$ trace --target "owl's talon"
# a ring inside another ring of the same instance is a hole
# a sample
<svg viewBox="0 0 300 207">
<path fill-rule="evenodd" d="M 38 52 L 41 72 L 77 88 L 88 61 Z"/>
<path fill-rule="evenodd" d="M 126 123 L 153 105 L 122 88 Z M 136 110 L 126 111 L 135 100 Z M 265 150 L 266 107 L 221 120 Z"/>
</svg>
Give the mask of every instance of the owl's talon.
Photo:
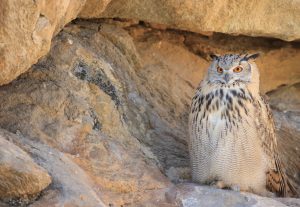
<svg viewBox="0 0 300 207">
<path fill-rule="evenodd" d="M 213 181 L 210 185 L 216 188 L 221 189 L 225 188 L 226 187 L 223 181 Z"/>
<path fill-rule="evenodd" d="M 231 188 L 230 189 L 237 192 L 240 192 L 240 186 L 238 185 L 233 185 L 229 187 Z"/>
<path fill-rule="evenodd" d="M 271 192 L 267 190 L 264 190 L 257 193 L 264 197 L 266 197 L 275 198 L 276 196 L 276 194 Z"/>
</svg>

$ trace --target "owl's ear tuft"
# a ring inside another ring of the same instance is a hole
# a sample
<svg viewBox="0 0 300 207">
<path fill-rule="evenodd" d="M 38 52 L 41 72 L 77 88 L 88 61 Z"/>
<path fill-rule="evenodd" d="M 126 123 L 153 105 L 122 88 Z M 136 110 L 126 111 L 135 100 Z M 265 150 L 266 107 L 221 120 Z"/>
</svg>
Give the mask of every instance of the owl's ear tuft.
<svg viewBox="0 0 300 207">
<path fill-rule="evenodd" d="M 220 57 L 219 56 L 215 54 L 210 54 L 209 57 L 210 55 L 211 59 L 216 60 Z"/>
<path fill-rule="evenodd" d="M 247 55 L 245 56 L 245 60 L 247 60 L 247 61 L 252 59 L 253 60 L 259 57 L 260 55 L 260 53 L 256 53 L 254 54 Z"/>
</svg>

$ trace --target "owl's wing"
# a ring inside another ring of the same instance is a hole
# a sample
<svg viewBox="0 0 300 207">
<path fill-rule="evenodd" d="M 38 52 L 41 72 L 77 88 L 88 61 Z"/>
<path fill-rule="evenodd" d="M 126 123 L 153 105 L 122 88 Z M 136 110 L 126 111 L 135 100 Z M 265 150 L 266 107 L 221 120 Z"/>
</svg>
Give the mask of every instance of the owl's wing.
<svg viewBox="0 0 300 207">
<path fill-rule="evenodd" d="M 267 179 L 266 183 L 267 187 L 270 191 L 275 192 L 277 195 L 285 197 L 291 195 L 297 195 L 295 188 L 291 184 L 288 179 L 284 171 L 278 155 L 277 142 L 273 117 L 270 107 L 266 100 L 266 97 L 261 96 L 261 101 L 258 102 L 258 108 L 260 108 L 259 112 L 260 119 L 262 123 L 259 123 L 260 126 L 258 126 L 261 131 L 261 135 L 262 146 L 266 155 L 269 157 L 268 161 L 270 161 L 269 165 L 269 169 L 267 173 Z"/>
</svg>

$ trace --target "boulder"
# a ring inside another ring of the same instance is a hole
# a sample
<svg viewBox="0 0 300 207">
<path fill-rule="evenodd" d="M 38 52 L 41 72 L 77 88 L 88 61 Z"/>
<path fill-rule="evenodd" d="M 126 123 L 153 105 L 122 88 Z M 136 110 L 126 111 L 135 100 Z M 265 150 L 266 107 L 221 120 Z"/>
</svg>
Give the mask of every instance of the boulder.
<svg viewBox="0 0 300 207">
<path fill-rule="evenodd" d="M 293 85 L 289 90 L 282 91 L 276 96 L 281 98 L 274 99 L 270 104 L 293 106 L 293 114 L 299 109 L 298 98 L 295 87 L 300 80 L 300 70 L 298 70 L 297 61 L 300 57 L 300 52 L 299 48 L 295 48 L 289 43 L 278 42 L 277 40 L 267 41 L 263 38 L 235 37 L 230 37 L 226 35 L 214 35 L 208 38 L 202 35 L 170 31 L 163 31 L 155 29 L 144 28 L 137 26 L 127 28 L 134 39 L 135 44 L 142 63 L 142 69 L 136 71 L 143 83 L 139 87 L 152 109 L 146 111 L 150 118 L 150 122 L 153 130 L 148 130 L 147 142 L 166 168 L 177 167 L 182 171 L 180 168 L 188 166 L 188 155 L 186 149 L 186 142 L 188 134 L 187 118 L 191 99 L 197 86 L 205 74 L 210 62 L 209 55 L 211 53 L 223 54 L 230 53 L 240 53 L 247 50 L 250 54 L 261 50 L 261 55 L 256 61 L 260 71 L 260 86 L 262 94 L 272 90 L 276 91 L 282 85 Z M 287 152 L 299 153 L 294 150 L 297 145 L 285 142 L 283 138 L 279 140 L 279 146 L 286 145 L 286 147 L 283 151 L 286 158 L 291 158 L 285 163 L 297 172 L 299 168 L 294 165 L 289 165 L 294 162 L 298 163 L 296 157 L 284 153 Z M 291 132 L 291 135 L 297 144 L 298 134 Z M 161 122 L 157 117 L 162 117 L 166 122 Z M 280 122 L 280 117 L 275 116 L 276 122 Z M 151 115 L 154 112 L 158 112 L 159 116 Z M 283 112 L 282 107 L 279 111 Z M 295 123 L 295 121 L 288 123 Z"/>
<path fill-rule="evenodd" d="M 0 136 L 9 137 L 13 142 L 23 147 L 34 159 L 38 164 L 48 171 L 51 176 L 52 180 L 51 186 L 44 190 L 37 201 L 31 203 L 29 206 L 36 207 L 41 206 L 45 207 L 49 206 L 74 206 L 81 207 L 79 206 L 92 207 L 103 207 L 105 206 L 94 189 L 91 181 L 83 170 L 70 159 L 67 155 L 56 150 L 44 144 L 33 141 L 21 135 L 19 131 L 17 135 L 8 132 L 2 129 L 0 131 Z M 35 170 L 32 166 L 26 165 L 29 170 Z M 43 175 L 42 179 L 46 179 L 50 176 Z M 14 152 L 11 156 L 18 156 Z M 26 187 L 30 187 L 30 185 L 25 185 Z M 18 177 L 14 175 L 12 177 Z"/>
<path fill-rule="evenodd" d="M 51 178 L 45 169 L 36 164 L 33 160 L 27 153 L 17 146 L 9 141 L 13 135 L 9 133 L 4 134 L 0 133 L 0 199 L 3 201 L 12 203 L 16 200 L 24 200 L 25 202 L 39 195 L 41 191 L 45 189 L 51 182 Z"/>
<path fill-rule="evenodd" d="M 214 32 L 218 32 L 235 35 L 239 34 L 253 36 L 263 36 L 282 39 L 290 41 L 299 39 L 300 34 L 299 19 L 299 2 L 290 0 L 287 2 L 278 1 L 274 2 L 270 0 L 261 1 L 254 4 L 245 0 L 236 2 L 226 1 L 196 1 L 196 0 L 185 2 L 170 0 L 165 1 L 145 0 L 141 1 L 133 0 L 129 1 L 119 0 L 77 0 L 49 1 L 41 0 L 37 1 L 23 0 L 5 0 L 0 2 L 0 66 L 1 70 L 0 79 L 0 85 L 7 84 L 26 71 L 42 57 L 47 54 L 50 48 L 51 40 L 64 26 L 76 17 L 90 19 L 111 17 L 134 19 L 136 23 L 140 20 L 149 22 L 152 27 L 164 29 L 167 28 L 174 28 L 210 35 Z"/>
<path fill-rule="evenodd" d="M 223 207 L 237 206 L 250 207 L 264 207 L 268 206 L 277 207 L 288 207 L 284 203 L 300 204 L 300 199 L 293 199 L 292 201 L 288 198 L 280 199 L 280 201 L 270 198 L 258 196 L 254 194 L 241 192 L 237 192 L 230 190 L 222 190 L 207 186 L 202 186 L 194 184 L 185 183 L 176 186 L 172 188 L 166 192 L 166 198 L 173 206 L 190 207 L 199 207 L 197 206 L 206 207 L 216 207 L 214 206 Z"/>
<path fill-rule="evenodd" d="M 278 38 L 289 41 L 300 39 L 300 2 L 291 0 L 287 1 L 281 0 L 278 1 L 266 0 L 254 2 L 245 0 L 234 1 L 226 0 L 204 1 L 192 0 L 188 1 L 168 0 L 163 1 L 157 0 L 112 0 L 103 13 L 101 9 L 99 12 L 81 12 L 78 17 L 85 18 L 100 18 L 100 17 L 136 19 L 152 23 L 157 23 L 166 25 L 170 28 L 174 28 L 201 33 L 205 31 L 210 32 L 217 32 L 236 35 L 241 34 L 251 36 L 261 36 Z M 97 1 L 93 1 L 93 8 L 102 7 Z"/>
<path fill-rule="evenodd" d="M 84 6 L 80 12 L 81 15 L 88 16 L 93 16 L 97 14 L 102 13 L 105 9 L 107 5 L 112 1 L 110 0 L 86 0 L 86 4 L 85 2 Z"/>
<path fill-rule="evenodd" d="M 48 170 L 53 178 L 53 184 L 43 200 L 45 203 L 50 197 L 53 202 L 66 204 L 75 203 L 79 206 L 92 206 L 100 200 L 107 204 L 119 206 L 128 203 L 138 203 L 151 196 L 154 191 L 167 187 L 171 184 L 155 164 L 156 156 L 150 157 L 152 153 L 147 146 L 141 145 L 134 135 L 139 135 L 142 140 L 141 132 L 147 125 L 135 107 L 143 100 L 137 91 L 134 72 L 138 59 L 132 39 L 124 30 L 108 25 L 98 31 L 98 25 L 86 25 L 69 25 L 54 41 L 50 53 L 31 68 L 31 70 L 12 83 L 1 87 L 0 91 L 3 109 L 0 116 L 2 127 L 34 141 L 24 145 L 30 145 L 28 150 L 41 161 L 41 165 Z"/>
<path fill-rule="evenodd" d="M 187 147 L 187 123 L 190 101 L 195 89 L 202 78 L 209 63 L 208 55 L 210 51 L 239 52 L 253 43 L 251 50 L 257 50 L 256 40 L 237 37 L 230 39 L 226 36 L 216 36 L 204 37 L 203 35 L 149 28 L 139 25 L 127 25 L 122 29 L 122 23 L 112 24 L 77 20 L 64 28 L 54 40 L 49 54 L 43 58 L 28 71 L 9 84 L 0 87 L 0 127 L 19 135 L 13 140 L 28 151 L 34 159 L 50 173 L 54 183 L 31 206 L 72 205 L 77 202 L 79 206 L 107 205 L 114 206 L 175 206 L 166 200 L 165 195 L 175 184 L 189 179 L 189 161 Z M 264 52 L 259 63 L 261 68 L 269 66 L 267 55 L 280 53 L 286 60 L 271 60 L 282 64 L 276 77 L 287 67 L 296 65 L 295 60 L 299 54 L 299 49 L 291 47 L 292 43 L 281 42 L 274 47 L 274 42 L 258 39 L 259 46 Z M 286 78 L 277 83 L 268 72 L 261 72 L 261 78 L 266 81 L 270 76 L 270 82 L 262 85 L 263 90 L 275 89 L 282 83 L 291 84 L 298 79 L 296 70 L 294 74 L 286 74 Z M 295 165 L 288 169 L 289 175 L 293 174 Z M 287 146 L 286 151 L 295 147 Z M 292 160 L 286 159 L 288 166 Z M 237 200 L 245 198 L 238 195 Z M 281 139 L 279 144 L 285 141 Z M 283 157 L 287 154 L 281 153 Z"/>
<path fill-rule="evenodd" d="M 52 37 L 60 31 L 64 26 L 66 24 L 76 17 L 86 0 L 75 0 L 49 1 L 41 0 L 37 1 L 27 0 L 4 0 L 0 2 L 0 66 L 1 70 L 0 79 L 0 85 L 6 84 L 13 80 L 19 75 L 27 70 L 41 57 L 47 54 L 50 48 L 51 41 Z"/>
</svg>

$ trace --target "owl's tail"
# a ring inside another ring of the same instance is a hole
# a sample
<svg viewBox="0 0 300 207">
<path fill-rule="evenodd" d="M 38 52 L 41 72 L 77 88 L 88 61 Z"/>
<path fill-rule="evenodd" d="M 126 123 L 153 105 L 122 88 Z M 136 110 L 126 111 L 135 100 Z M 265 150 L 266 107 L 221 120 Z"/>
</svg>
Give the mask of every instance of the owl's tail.
<svg viewBox="0 0 300 207">
<path fill-rule="evenodd" d="M 287 191 L 287 195 L 291 197 L 298 197 L 296 198 L 300 197 L 300 196 L 296 189 L 291 183 L 289 179 L 286 180 L 288 188 Z"/>
<path fill-rule="evenodd" d="M 278 196 L 283 197 L 299 197 L 299 194 L 295 188 L 292 184 L 287 176 L 283 170 L 283 168 L 279 158 L 276 155 L 275 160 L 275 169 L 272 169 L 267 172 L 267 186 L 268 190 L 277 194 Z"/>
</svg>

